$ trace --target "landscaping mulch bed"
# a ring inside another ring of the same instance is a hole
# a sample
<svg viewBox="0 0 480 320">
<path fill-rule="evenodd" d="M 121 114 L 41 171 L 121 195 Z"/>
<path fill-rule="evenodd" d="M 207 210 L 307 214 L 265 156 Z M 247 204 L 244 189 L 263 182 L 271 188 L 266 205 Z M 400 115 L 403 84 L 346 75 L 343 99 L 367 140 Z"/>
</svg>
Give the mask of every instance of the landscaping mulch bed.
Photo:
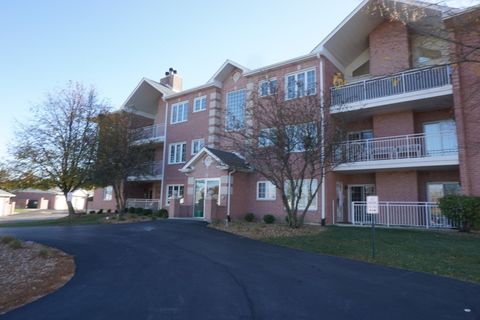
<svg viewBox="0 0 480 320">
<path fill-rule="evenodd" d="M 0 272 L 0 315 L 11 310 L 33 301 L 58 289 L 71 279 L 75 270 L 75 265 L 73 257 L 59 250 L 32 242 L 21 242 L 8 236 L 0 238 L 0 259 L 1 263 Z"/>
<path fill-rule="evenodd" d="M 305 225 L 301 228 L 293 229 L 285 224 L 270 224 L 250 222 L 231 222 L 227 225 L 223 222 L 219 223 L 209 224 L 210 227 L 254 239 L 259 239 L 283 237 L 292 237 L 308 235 L 315 235 L 322 232 L 326 229 L 318 225 Z"/>
</svg>

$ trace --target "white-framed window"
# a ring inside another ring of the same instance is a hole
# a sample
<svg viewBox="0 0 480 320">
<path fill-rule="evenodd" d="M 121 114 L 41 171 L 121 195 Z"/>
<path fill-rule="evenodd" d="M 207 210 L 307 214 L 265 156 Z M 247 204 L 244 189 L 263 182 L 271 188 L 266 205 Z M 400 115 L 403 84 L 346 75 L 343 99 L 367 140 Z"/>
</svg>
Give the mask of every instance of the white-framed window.
<svg viewBox="0 0 480 320">
<path fill-rule="evenodd" d="M 287 126 L 285 135 L 288 142 L 289 143 L 287 148 L 291 152 L 303 152 L 307 149 L 310 150 L 318 146 L 317 126 L 312 122 L 310 123 L 305 123 L 294 125 Z"/>
<path fill-rule="evenodd" d="M 258 181 L 257 184 L 257 193 L 256 199 L 259 200 L 275 200 L 276 198 L 276 189 L 274 185 L 274 184 L 269 181 Z"/>
<path fill-rule="evenodd" d="M 285 189 L 286 195 L 290 204 L 293 205 L 292 200 L 290 195 L 291 193 L 291 189 L 295 187 L 295 196 L 296 200 L 300 195 L 300 199 L 298 203 L 298 209 L 302 210 L 305 209 L 307 204 L 310 199 L 313 199 L 308 209 L 310 211 L 317 210 L 317 205 L 318 191 L 313 198 L 313 194 L 317 188 L 317 179 L 304 179 L 301 188 L 299 180 L 295 181 L 294 187 L 291 185 L 289 181 L 285 181 Z"/>
<path fill-rule="evenodd" d="M 180 198 L 180 203 L 184 204 L 184 185 L 180 184 L 174 184 L 170 185 L 167 185 L 167 200 L 166 202 L 168 206 L 170 203 L 170 198 L 174 196 L 176 196 Z"/>
<path fill-rule="evenodd" d="M 275 144 L 276 136 L 276 129 L 272 128 L 267 128 L 265 129 L 261 129 L 258 137 L 258 141 L 259 147 L 267 147 L 272 146 Z"/>
<path fill-rule="evenodd" d="M 275 78 L 271 78 L 273 79 L 263 80 L 259 82 L 259 94 L 262 98 L 263 97 L 275 94 L 278 90 L 278 82 Z"/>
<path fill-rule="evenodd" d="M 184 102 L 177 103 L 172 105 L 171 110 L 171 124 L 179 123 L 184 122 L 188 120 L 188 101 L 184 101 Z"/>
<path fill-rule="evenodd" d="M 181 142 L 177 143 L 173 143 L 169 145 L 169 164 L 175 164 L 182 163 L 186 161 L 186 142 Z"/>
<path fill-rule="evenodd" d="M 191 150 L 191 154 L 194 155 L 200 151 L 204 146 L 204 140 L 203 138 L 201 139 L 196 139 L 192 140 Z"/>
<path fill-rule="evenodd" d="M 286 95 L 286 99 L 292 99 L 302 97 L 306 95 L 314 95 L 316 92 L 316 73 L 315 69 L 309 69 L 287 75 L 285 77 Z"/>
<path fill-rule="evenodd" d="M 113 198 L 113 186 L 106 186 L 103 190 L 103 200 L 106 201 L 111 201 Z"/>
<path fill-rule="evenodd" d="M 201 96 L 203 97 L 198 97 L 194 99 L 194 101 L 193 112 L 197 112 L 206 110 L 207 104 L 207 96 Z"/>
<path fill-rule="evenodd" d="M 231 131 L 238 130 L 244 127 L 245 110 L 246 98 L 246 91 L 243 89 L 234 91 L 227 93 L 226 106 L 226 130 Z"/>
</svg>

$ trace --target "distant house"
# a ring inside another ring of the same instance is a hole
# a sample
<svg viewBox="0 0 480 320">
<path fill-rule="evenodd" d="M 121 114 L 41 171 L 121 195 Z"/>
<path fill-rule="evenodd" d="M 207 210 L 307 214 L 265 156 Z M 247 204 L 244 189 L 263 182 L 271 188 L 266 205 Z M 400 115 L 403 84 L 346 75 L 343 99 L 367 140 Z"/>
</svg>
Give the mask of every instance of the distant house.
<svg viewBox="0 0 480 320">
<path fill-rule="evenodd" d="M 12 197 L 15 197 L 15 195 L 0 189 L 0 216 L 4 216 L 8 215 L 13 214 L 15 206 L 15 205 L 14 201 L 13 203 L 10 202 Z"/>
<path fill-rule="evenodd" d="M 13 190 L 16 197 L 16 208 L 31 208 L 55 210 L 68 210 L 67 203 L 63 192 L 57 189 L 42 190 L 36 189 Z M 86 190 L 78 190 L 72 193 L 72 203 L 75 210 L 84 210 L 86 206 L 87 194 Z"/>
</svg>

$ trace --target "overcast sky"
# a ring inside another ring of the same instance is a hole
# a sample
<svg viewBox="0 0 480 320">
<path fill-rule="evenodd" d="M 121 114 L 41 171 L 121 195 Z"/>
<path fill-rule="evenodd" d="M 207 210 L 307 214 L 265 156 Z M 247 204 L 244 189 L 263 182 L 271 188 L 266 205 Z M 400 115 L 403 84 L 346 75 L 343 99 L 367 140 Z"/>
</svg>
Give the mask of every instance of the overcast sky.
<svg viewBox="0 0 480 320">
<path fill-rule="evenodd" d="M 16 120 L 27 121 L 30 106 L 42 102 L 45 93 L 72 80 L 95 86 L 102 97 L 107 99 L 118 108 L 144 76 L 158 81 L 169 67 L 174 67 L 183 78 L 185 88 L 201 85 L 210 78 L 226 59 L 231 59 L 249 68 L 255 68 L 308 53 L 359 4 L 359 0 L 326 1 L 310 0 L 255 0 L 232 1 L 218 0 L 191 1 L 125 0 L 41 0 L 5 0 L 0 3 L 0 158 L 6 155 L 5 144 L 13 138 L 13 125 Z M 463 0 L 462 4 L 471 4 L 471 0 Z"/>
</svg>

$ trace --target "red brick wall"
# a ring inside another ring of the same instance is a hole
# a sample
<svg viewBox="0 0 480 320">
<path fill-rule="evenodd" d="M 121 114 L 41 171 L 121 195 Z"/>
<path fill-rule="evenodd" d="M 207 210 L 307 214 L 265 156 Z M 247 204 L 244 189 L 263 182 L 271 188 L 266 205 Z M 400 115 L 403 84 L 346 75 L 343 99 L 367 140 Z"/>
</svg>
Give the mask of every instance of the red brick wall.
<svg viewBox="0 0 480 320">
<path fill-rule="evenodd" d="M 480 60 L 480 52 L 477 50 L 470 54 L 471 50 L 468 46 L 477 46 L 480 41 L 480 23 L 478 19 L 478 9 L 475 16 L 463 15 L 454 20 L 452 26 L 457 28 L 452 35 L 454 41 L 463 45 L 452 46 L 451 51 L 454 61 L 460 59 L 453 67 L 454 108 L 457 127 L 457 133 L 459 144 L 460 175 L 462 188 L 462 192 L 468 195 L 480 196 L 480 103 L 480 63 L 476 62 L 463 62 L 462 58 L 466 53 L 470 53 L 468 57 L 471 61 Z M 465 29 L 463 24 L 470 20 L 476 19 L 477 22 L 470 25 Z M 477 33 L 472 31 L 477 29 Z"/>
<path fill-rule="evenodd" d="M 375 174 L 377 195 L 379 196 L 379 201 L 418 201 L 418 194 L 417 171 L 398 171 L 396 172 L 378 172 Z"/>
<path fill-rule="evenodd" d="M 373 116 L 373 124 L 374 136 L 375 138 L 391 136 L 410 134 L 414 133 L 414 116 L 412 111 L 407 111 L 405 112 L 392 113 L 386 114 L 382 114 Z"/>
<path fill-rule="evenodd" d="M 443 120 L 452 119 L 454 116 L 453 112 L 453 108 L 448 108 L 450 109 L 436 110 L 437 111 L 418 112 L 414 114 L 415 126 L 415 133 L 422 133 L 423 131 L 423 124 L 429 122 Z"/>
<path fill-rule="evenodd" d="M 370 55 L 370 73 L 375 76 L 393 73 L 407 69 L 410 67 L 410 62 L 408 30 L 405 25 L 399 22 L 384 22 L 375 28 L 369 35 Z"/>
</svg>

